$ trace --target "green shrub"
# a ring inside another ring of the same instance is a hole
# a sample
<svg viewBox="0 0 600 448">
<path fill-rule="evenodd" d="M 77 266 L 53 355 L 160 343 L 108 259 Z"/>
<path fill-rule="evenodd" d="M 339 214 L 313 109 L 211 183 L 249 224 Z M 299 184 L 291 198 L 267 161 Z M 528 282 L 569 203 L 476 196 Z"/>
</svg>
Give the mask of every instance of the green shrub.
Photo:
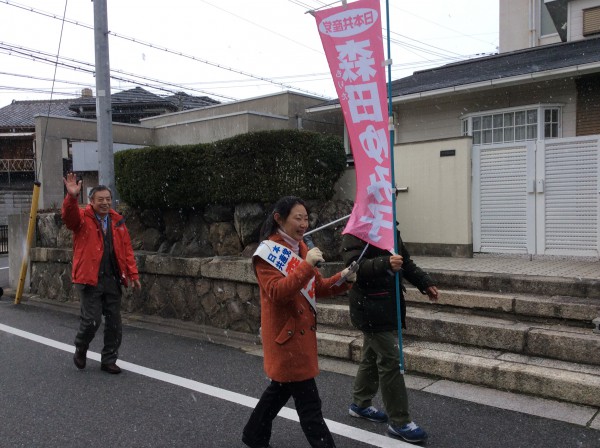
<svg viewBox="0 0 600 448">
<path fill-rule="evenodd" d="M 346 166 L 346 159 L 342 141 L 335 136 L 304 131 L 280 130 L 247 133 L 210 144 L 152 147 L 118 152 L 115 156 L 115 169 L 116 185 L 123 200 L 133 207 L 158 208 L 184 208 L 209 204 L 233 204 L 249 202 L 272 202 L 285 195 L 296 195 L 306 199 L 330 199 L 334 192 L 333 188 Z"/>
</svg>

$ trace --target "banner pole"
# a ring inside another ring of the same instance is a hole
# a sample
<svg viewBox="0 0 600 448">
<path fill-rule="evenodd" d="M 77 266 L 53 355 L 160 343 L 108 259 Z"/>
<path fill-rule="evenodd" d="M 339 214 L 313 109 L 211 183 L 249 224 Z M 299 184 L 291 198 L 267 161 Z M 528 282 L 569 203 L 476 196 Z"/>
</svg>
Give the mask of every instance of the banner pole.
<svg viewBox="0 0 600 448">
<path fill-rule="evenodd" d="M 393 198 L 392 201 L 394 248 L 395 254 L 399 253 L 397 233 L 396 202 L 395 164 L 394 161 L 394 137 L 395 139 L 394 128 L 392 98 L 392 90 L 391 67 L 392 66 L 390 32 L 389 0 L 386 0 L 386 17 L 387 39 L 387 47 L 388 59 L 387 64 L 388 84 L 388 123 L 390 138 L 390 149 L 391 181 Z M 402 324 L 401 319 L 401 291 L 400 287 L 402 270 L 395 273 L 395 284 L 398 328 L 399 366 L 402 375 L 405 371 L 403 349 Z"/>
<path fill-rule="evenodd" d="M 323 225 L 312 230 L 304 233 L 304 236 L 307 236 L 311 234 L 316 232 L 333 225 L 337 223 L 347 219 L 350 218 L 351 214 L 348 215 L 340 218 Z"/>
<path fill-rule="evenodd" d="M 29 256 L 35 230 L 38 205 L 41 184 L 39 181 L 35 181 L 33 190 L 28 227 L 25 249 L 23 256 L 14 304 L 19 304 L 21 300 L 27 273 Z"/>
</svg>

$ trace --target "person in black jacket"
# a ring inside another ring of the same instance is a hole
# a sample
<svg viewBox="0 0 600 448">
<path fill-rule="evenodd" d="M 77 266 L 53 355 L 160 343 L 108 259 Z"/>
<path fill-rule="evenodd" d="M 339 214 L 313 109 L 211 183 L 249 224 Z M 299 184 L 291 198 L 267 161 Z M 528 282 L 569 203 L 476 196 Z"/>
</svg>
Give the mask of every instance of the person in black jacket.
<svg viewBox="0 0 600 448">
<path fill-rule="evenodd" d="M 405 278 L 433 301 L 438 299 L 439 294 L 432 277 L 417 266 L 404 246 L 398 231 L 397 236 L 400 255 L 393 255 L 389 252 L 371 245 L 367 249 L 359 263 L 357 279 L 349 293 L 350 305 L 350 313 L 352 324 L 363 332 L 364 340 L 361 359 L 353 387 L 353 401 L 349 409 L 349 414 L 354 417 L 359 417 L 378 422 L 388 422 L 388 433 L 409 442 L 414 443 L 426 440 L 427 436 L 426 432 L 412 421 L 408 409 L 407 394 L 403 376 L 399 367 L 399 356 L 397 332 L 398 327 L 395 282 L 395 273 L 400 271 L 401 279 Z M 358 260 L 367 243 L 352 235 L 345 234 L 342 241 L 342 249 L 343 259 L 346 266 Z M 384 405 L 388 415 L 372 406 L 372 400 L 380 386 Z M 401 319 L 404 328 L 406 309 L 401 287 Z"/>
</svg>

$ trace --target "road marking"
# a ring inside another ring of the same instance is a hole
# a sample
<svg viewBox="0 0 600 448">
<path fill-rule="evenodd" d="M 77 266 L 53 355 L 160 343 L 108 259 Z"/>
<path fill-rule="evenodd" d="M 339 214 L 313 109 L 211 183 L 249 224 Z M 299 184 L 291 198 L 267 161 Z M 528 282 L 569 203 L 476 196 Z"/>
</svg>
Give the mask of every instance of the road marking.
<svg viewBox="0 0 600 448">
<path fill-rule="evenodd" d="M 251 408 L 255 407 L 258 402 L 256 398 L 251 397 L 168 373 L 145 367 L 121 360 L 119 360 L 119 366 L 123 369 L 151 378 L 182 387 L 207 395 Z M 384 435 L 367 431 L 327 419 L 325 419 L 330 431 L 335 434 L 380 448 L 407 448 L 415 446 Z M 57 341 L 12 327 L 0 323 L 0 330 L 29 340 L 71 353 L 74 351 L 74 346 Z M 295 410 L 284 406 L 279 413 L 279 417 L 298 422 L 299 418 Z M 88 351 L 88 358 L 100 362 L 100 353 Z"/>
<path fill-rule="evenodd" d="M 9 267 L 0 267 L 0 271 L 1 270 L 9 269 Z"/>
</svg>

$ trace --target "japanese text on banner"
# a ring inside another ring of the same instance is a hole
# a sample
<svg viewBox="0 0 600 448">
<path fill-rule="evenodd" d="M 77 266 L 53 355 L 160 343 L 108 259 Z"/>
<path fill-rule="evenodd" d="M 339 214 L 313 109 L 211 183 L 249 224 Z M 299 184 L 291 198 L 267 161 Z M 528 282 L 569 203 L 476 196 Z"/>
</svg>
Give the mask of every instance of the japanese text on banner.
<svg viewBox="0 0 600 448">
<path fill-rule="evenodd" d="M 343 112 L 355 161 L 357 189 L 354 208 L 344 233 L 349 233 L 380 248 L 394 250 L 390 147 L 386 110 L 386 90 L 382 38 L 381 17 L 378 0 L 360 0 L 349 5 L 316 12 L 315 17 Z"/>
</svg>

